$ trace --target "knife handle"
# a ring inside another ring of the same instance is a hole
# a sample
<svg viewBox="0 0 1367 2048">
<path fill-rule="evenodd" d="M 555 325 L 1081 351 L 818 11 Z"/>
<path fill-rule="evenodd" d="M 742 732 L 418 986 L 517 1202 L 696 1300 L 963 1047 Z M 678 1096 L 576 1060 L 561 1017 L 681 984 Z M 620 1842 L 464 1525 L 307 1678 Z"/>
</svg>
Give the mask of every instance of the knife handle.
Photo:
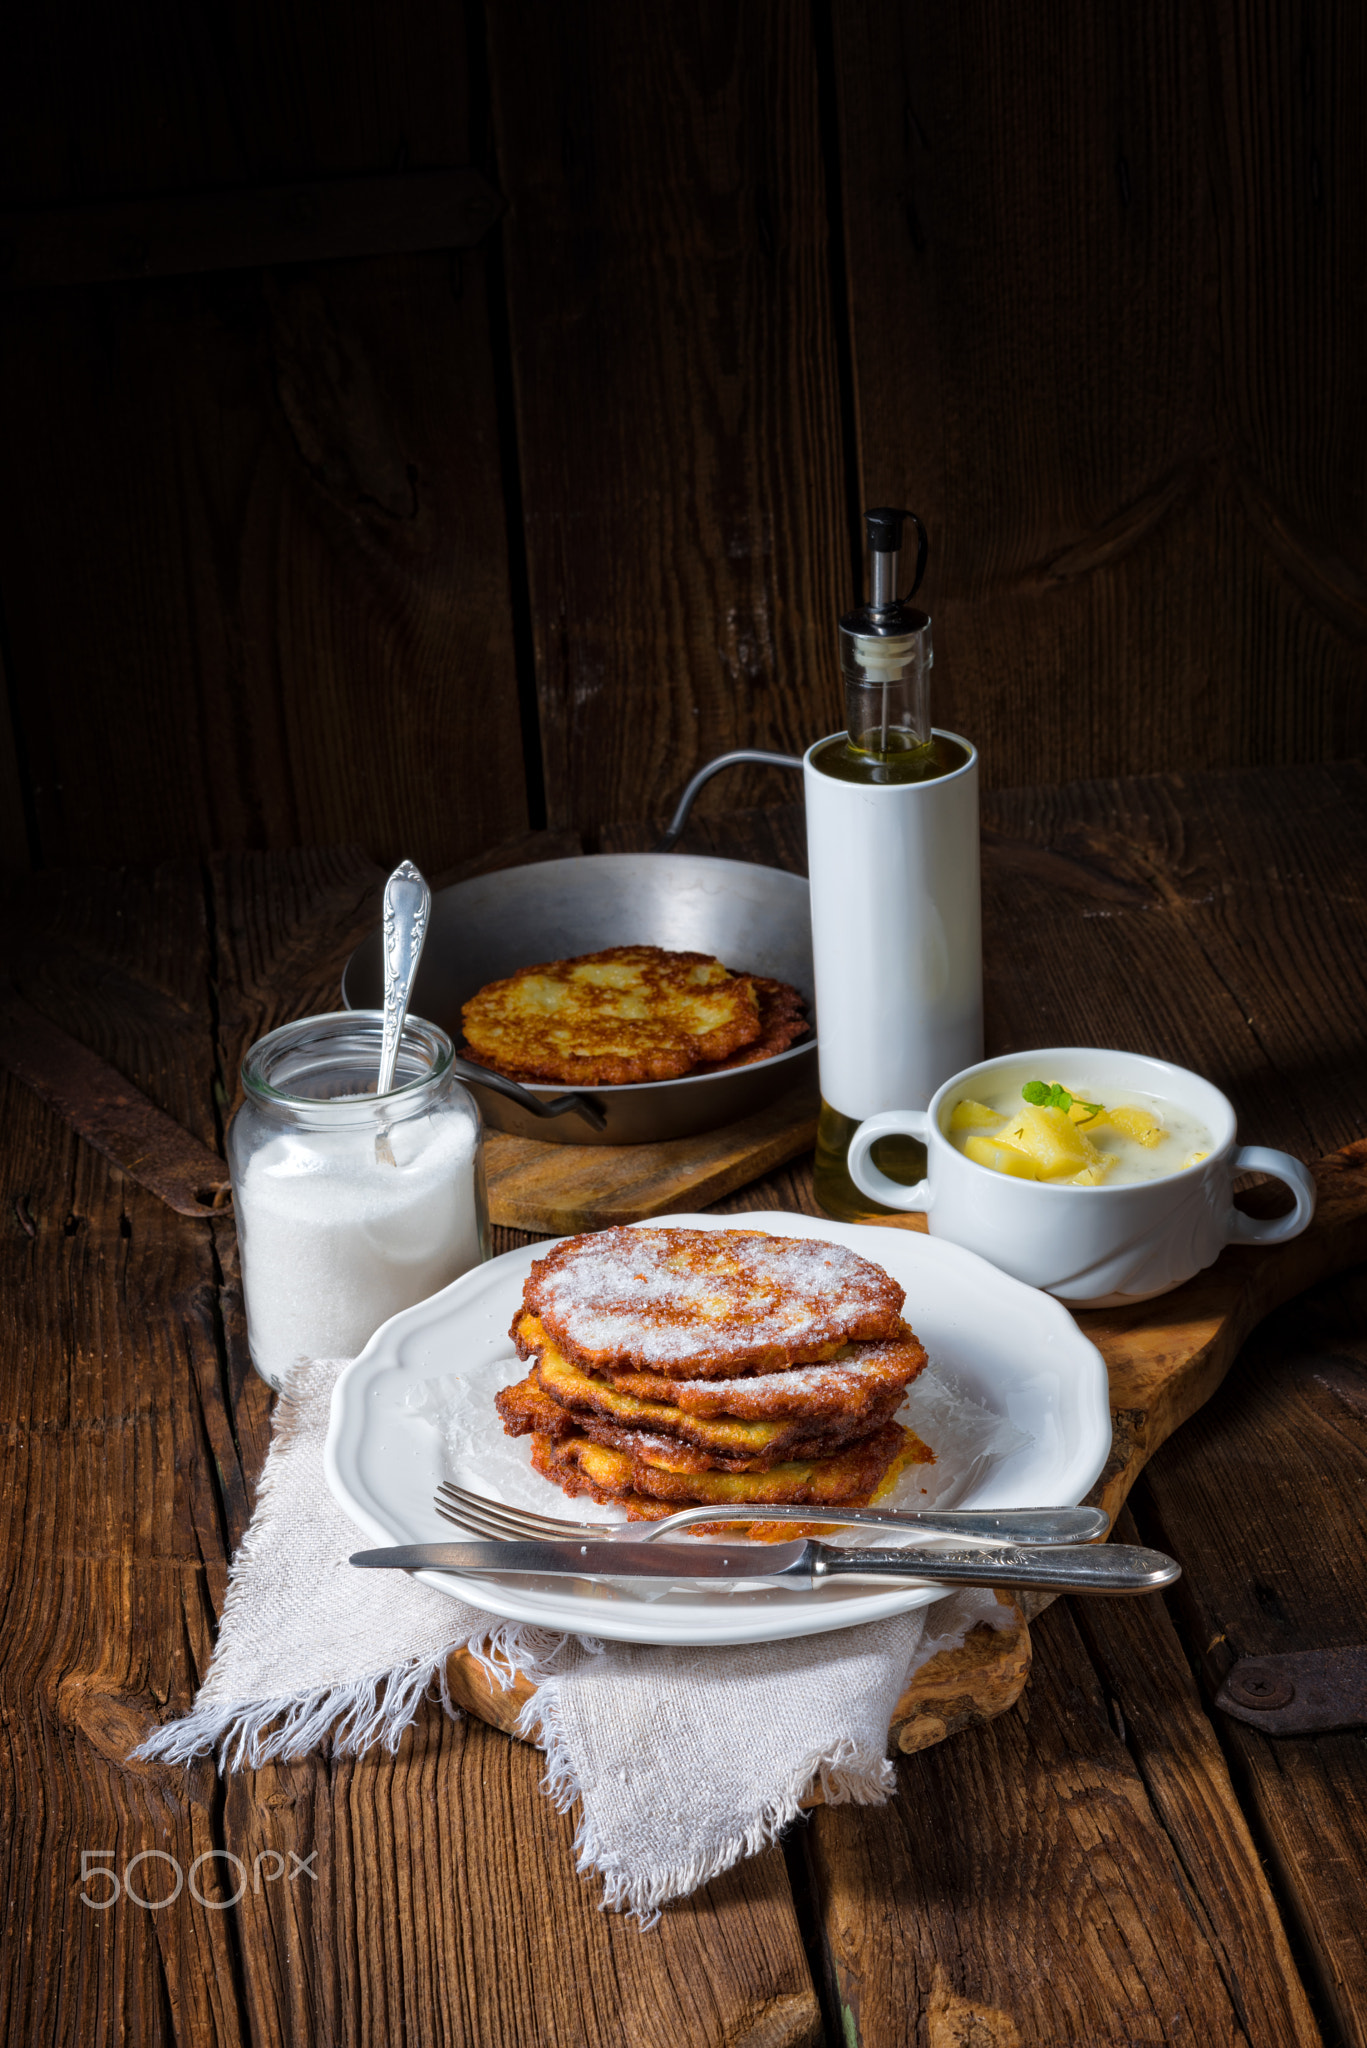
<svg viewBox="0 0 1367 2048">
<path fill-rule="evenodd" d="M 1152 1549 L 1120 1544 L 1061 1546 L 1039 1551 L 1014 1548 L 962 1551 L 853 1550 L 816 1543 L 811 1568 L 813 1582 L 849 1574 L 893 1577 L 937 1583 L 1114 1595 L 1125 1595 L 1156 1590 L 1174 1582 L 1181 1574 L 1174 1559 Z"/>
</svg>

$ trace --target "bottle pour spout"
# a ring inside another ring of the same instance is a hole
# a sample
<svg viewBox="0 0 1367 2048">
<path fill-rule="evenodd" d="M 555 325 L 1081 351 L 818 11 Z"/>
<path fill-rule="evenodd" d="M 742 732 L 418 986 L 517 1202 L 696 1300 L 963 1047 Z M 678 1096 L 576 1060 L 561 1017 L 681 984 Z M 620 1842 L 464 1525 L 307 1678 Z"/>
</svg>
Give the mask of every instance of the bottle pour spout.
<svg viewBox="0 0 1367 2048">
<path fill-rule="evenodd" d="M 864 514 L 871 561 L 870 611 L 881 613 L 899 604 L 907 604 L 919 587 L 924 574 L 928 553 L 928 539 L 922 522 L 915 513 L 889 508 L 872 508 Z M 897 593 L 899 558 L 902 550 L 904 523 L 910 520 L 917 534 L 917 559 L 913 581 L 905 596 L 899 599 Z"/>
<path fill-rule="evenodd" d="M 914 512 L 874 507 L 865 513 L 871 561 L 870 600 L 840 620 L 841 661 L 845 679 L 849 740 L 856 751 L 888 765 L 930 747 L 932 738 L 928 683 L 932 657 L 930 617 L 911 603 L 925 570 L 929 545 L 923 524 Z M 896 593 L 905 522 L 911 521 L 918 539 L 914 580 L 904 597 Z"/>
</svg>

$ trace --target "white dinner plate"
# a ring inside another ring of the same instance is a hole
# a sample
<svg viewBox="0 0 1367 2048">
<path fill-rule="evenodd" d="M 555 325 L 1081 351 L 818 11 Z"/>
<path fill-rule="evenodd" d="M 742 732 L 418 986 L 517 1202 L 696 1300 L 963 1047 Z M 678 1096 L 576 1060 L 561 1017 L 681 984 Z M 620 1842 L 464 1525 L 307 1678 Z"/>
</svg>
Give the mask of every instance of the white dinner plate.
<svg viewBox="0 0 1367 2048">
<path fill-rule="evenodd" d="M 935 1466 L 935 1505 L 1016 1507 L 1077 1505 L 1102 1471 L 1110 1446 L 1108 1383 L 1103 1359 L 1059 1302 L 1005 1275 L 973 1253 L 919 1233 L 766 1211 L 735 1215 L 678 1215 L 650 1219 L 653 1227 L 740 1228 L 841 1243 L 880 1264 L 907 1289 L 904 1314 L 925 1346 L 933 1368 L 1006 1447 L 1000 1456 L 958 1458 L 958 1471 Z M 480 1461 L 453 1457 L 466 1376 L 481 1389 L 471 1425 L 488 1440 L 489 1389 L 525 1375 L 507 1333 L 532 1262 L 551 1247 L 546 1241 L 506 1253 L 385 1323 L 335 1385 L 325 1456 L 327 1482 L 340 1505 L 373 1544 L 405 1544 L 460 1539 L 432 1504 L 442 1478 L 507 1499 L 508 1486 L 480 1485 Z M 942 1597 L 944 1587 L 837 1580 L 810 1592 L 776 1586 L 641 1583 L 522 1578 L 505 1581 L 423 1570 L 423 1583 L 501 1617 L 604 1638 L 676 1645 L 744 1643 L 807 1635 L 899 1614 Z M 529 1471 L 516 1474 L 547 1515 L 588 1520 L 605 1516 L 590 1501 L 573 1501 Z M 457 1409 L 434 1425 L 432 1387 Z M 498 1441 L 500 1461 L 514 1449 L 525 1466 L 530 1447 Z"/>
</svg>

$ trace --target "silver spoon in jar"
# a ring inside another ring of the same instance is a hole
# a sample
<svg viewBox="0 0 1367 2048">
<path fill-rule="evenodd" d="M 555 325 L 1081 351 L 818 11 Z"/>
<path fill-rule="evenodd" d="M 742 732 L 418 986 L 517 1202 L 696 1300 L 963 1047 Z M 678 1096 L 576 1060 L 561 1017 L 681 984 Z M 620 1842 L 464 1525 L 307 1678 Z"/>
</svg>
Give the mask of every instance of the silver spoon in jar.
<svg viewBox="0 0 1367 2048">
<path fill-rule="evenodd" d="M 385 1096 L 393 1087 L 399 1048 L 429 921 L 432 894 L 422 874 L 411 861 L 405 860 L 391 874 L 385 886 L 383 902 L 384 999 L 382 1037 L 377 1096 Z M 383 1163 L 397 1165 L 387 1131 L 382 1130 L 376 1137 L 376 1158 Z"/>
</svg>

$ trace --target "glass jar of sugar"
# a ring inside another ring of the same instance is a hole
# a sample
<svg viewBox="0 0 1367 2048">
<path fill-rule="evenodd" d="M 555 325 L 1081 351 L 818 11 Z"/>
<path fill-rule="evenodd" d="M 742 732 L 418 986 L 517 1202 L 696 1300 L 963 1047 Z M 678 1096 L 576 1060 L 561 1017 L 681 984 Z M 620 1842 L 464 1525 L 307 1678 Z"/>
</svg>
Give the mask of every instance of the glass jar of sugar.
<svg viewBox="0 0 1367 2048">
<path fill-rule="evenodd" d="M 244 1099 L 229 1130 L 228 1145 L 251 1356 L 257 1371 L 276 1389 L 299 1357 L 349 1358 L 357 1354 L 382 1322 L 440 1289 L 490 1255 L 480 1111 L 452 1073 L 453 1045 L 441 1029 L 410 1016 L 405 1025 L 392 1091 L 375 1095 L 381 1048 L 382 1012 L 351 1011 L 310 1018 L 279 1028 L 253 1045 L 242 1064 Z"/>
</svg>

